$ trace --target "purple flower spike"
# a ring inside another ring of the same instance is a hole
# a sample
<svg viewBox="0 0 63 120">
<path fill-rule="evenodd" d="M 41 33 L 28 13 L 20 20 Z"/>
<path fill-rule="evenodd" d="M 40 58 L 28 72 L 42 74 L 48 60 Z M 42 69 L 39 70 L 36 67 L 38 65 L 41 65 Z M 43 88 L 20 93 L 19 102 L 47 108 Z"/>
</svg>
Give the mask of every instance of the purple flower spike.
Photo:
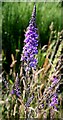
<svg viewBox="0 0 63 120">
<path fill-rule="evenodd" d="M 30 70 L 31 68 L 36 69 L 37 63 L 38 61 L 35 57 L 36 54 L 38 54 L 37 45 L 38 47 L 38 37 L 36 25 L 36 5 L 34 5 L 34 8 L 32 14 L 31 19 L 29 23 L 29 27 L 28 27 L 26 32 L 25 35 L 25 41 L 24 39 L 25 46 L 23 48 L 22 56 L 21 57 L 21 61 L 22 61 L 26 62 L 27 66 L 26 64 L 25 72 L 26 70 Z M 28 68 L 29 68 L 30 69 L 28 69 Z"/>
<path fill-rule="evenodd" d="M 17 94 L 16 95 L 18 98 L 21 94 L 19 83 L 21 83 L 19 81 L 18 74 L 17 74 L 14 87 L 13 88 L 11 92 L 12 96 L 13 94 Z"/>
<path fill-rule="evenodd" d="M 25 105 L 27 107 L 31 106 L 30 105 L 30 104 L 34 98 L 34 92 L 30 98 L 29 97 Z"/>
<path fill-rule="evenodd" d="M 58 105 L 58 99 L 56 94 L 54 94 L 51 99 L 51 103 L 48 105 L 51 106 L 55 109 L 53 110 L 57 110 L 56 105 Z"/>
</svg>

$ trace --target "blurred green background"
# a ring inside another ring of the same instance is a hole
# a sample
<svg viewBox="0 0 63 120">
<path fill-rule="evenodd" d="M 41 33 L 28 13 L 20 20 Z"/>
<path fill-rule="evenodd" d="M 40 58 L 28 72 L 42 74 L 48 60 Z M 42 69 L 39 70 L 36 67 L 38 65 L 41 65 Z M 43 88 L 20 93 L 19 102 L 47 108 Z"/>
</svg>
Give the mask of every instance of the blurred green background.
<svg viewBox="0 0 63 120">
<path fill-rule="evenodd" d="M 2 48 L 2 3 L 0 1 L 0 55 L 2 51 L 1 52 Z"/>
<path fill-rule="evenodd" d="M 15 57 L 16 51 L 14 50 L 19 49 L 20 51 L 18 57 L 18 62 L 20 59 L 20 55 L 22 51 L 23 45 L 24 36 L 26 29 L 29 24 L 29 23 L 33 9 L 34 3 L 14 2 L 3 2 L 2 5 L 2 45 L 3 55 L 3 59 L 5 58 L 5 62 L 3 61 L 3 67 L 6 68 L 7 68 L 7 72 L 9 71 L 11 62 L 12 62 L 11 55 L 12 53 Z M 61 3 L 55 2 L 56 3 L 52 2 L 54 3 L 48 2 L 50 3 L 44 2 L 46 3 L 42 2 L 43 3 L 39 2 L 40 3 L 36 3 L 36 10 L 37 8 L 36 15 L 37 13 L 36 18 L 36 22 L 38 30 L 39 36 L 39 47 L 40 49 L 43 45 L 47 44 L 50 36 L 50 32 L 49 27 L 52 21 L 54 22 L 54 28 L 57 32 L 61 30 L 63 26 L 61 20 L 61 7 L 62 9 Z"/>
</svg>

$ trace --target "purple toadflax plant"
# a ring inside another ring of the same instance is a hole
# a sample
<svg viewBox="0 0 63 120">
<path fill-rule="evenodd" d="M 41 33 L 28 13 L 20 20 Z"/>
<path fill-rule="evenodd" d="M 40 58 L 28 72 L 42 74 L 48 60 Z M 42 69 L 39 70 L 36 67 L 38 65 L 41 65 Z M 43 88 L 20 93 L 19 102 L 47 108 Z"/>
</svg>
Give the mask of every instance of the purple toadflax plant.
<svg viewBox="0 0 63 120">
<path fill-rule="evenodd" d="M 36 54 L 38 54 L 37 45 L 38 47 L 38 37 L 36 25 L 36 5 L 34 5 L 34 9 L 33 10 L 31 19 L 29 23 L 29 25 L 25 34 L 25 38 L 24 42 L 25 44 L 23 48 L 22 56 L 21 57 L 21 62 L 22 60 L 25 64 L 26 63 L 25 71 L 29 71 L 31 68 L 36 69 L 37 62 L 38 62 L 36 58 L 35 57 Z"/>
<path fill-rule="evenodd" d="M 33 77 L 33 70 L 36 70 L 36 68 L 38 61 L 36 57 L 36 56 L 38 53 L 38 48 L 37 50 L 38 44 L 38 37 L 39 37 L 37 32 L 38 30 L 36 27 L 36 5 L 34 5 L 34 6 L 31 18 L 29 23 L 29 27 L 28 25 L 25 35 L 24 45 L 22 54 L 21 59 L 22 63 L 22 67 L 24 71 L 23 71 L 25 78 L 24 83 L 25 81 L 25 85 L 24 88 L 25 86 L 26 101 L 25 106 L 26 110 L 24 111 L 26 111 L 26 115 L 25 115 L 27 119 L 29 116 L 29 112 L 30 112 L 28 108 L 31 106 L 30 105 L 31 101 L 32 103 L 34 96 L 32 92 L 31 94 L 31 87 L 33 83 L 34 78 Z M 27 110 L 28 109 L 28 112 Z"/>
<path fill-rule="evenodd" d="M 14 94 L 18 97 L 20 97 L 21 93 L 20 89 L 20 85 L 18 84 L 20 84 L 18 76 L 18 74 L 17 74 L 14 87 L 13 88 L 11 92 L 11 94 Z"/>
</svg>

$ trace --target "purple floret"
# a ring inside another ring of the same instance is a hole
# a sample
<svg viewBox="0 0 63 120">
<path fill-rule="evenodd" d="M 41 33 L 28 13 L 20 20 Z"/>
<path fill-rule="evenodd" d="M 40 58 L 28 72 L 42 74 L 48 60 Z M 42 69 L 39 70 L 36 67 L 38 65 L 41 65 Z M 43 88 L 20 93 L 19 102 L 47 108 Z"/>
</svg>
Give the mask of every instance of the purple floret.
<svg viewBox="0 0 63 120">
<path fill-rule="evenodd" d="M 12 95 L 16 93 L 15 92 L 13 88 L 11 92 Z"/>
<path fill-rule="evenodd" d="M 58 82 L 58 78 L 57 77 L 53 77 L 52 83 L 55 84 L 59 83 Z"/>
</svg>

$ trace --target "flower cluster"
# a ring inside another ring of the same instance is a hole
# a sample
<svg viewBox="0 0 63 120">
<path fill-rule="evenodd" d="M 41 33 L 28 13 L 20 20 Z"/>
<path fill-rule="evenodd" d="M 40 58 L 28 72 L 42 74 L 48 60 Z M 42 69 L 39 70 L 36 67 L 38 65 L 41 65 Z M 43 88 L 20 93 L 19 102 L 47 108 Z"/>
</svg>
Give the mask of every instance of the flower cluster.
<svg viewBox="0 0 63 120">
<path fill-rule="evenodd" d="M 52 96 L 51 101 L 52 102 L 48 105 L 51 106 L 55 109 L 53 110 L 57 110 L 57 107 L 56 107 L 58 104 L 58 98 L 56 93 Z"/>
<path fill-rule="evenodd" d="M 59 79 L 55 76 L 53 76 L 52 81 L 50 88 L 51 89 L 56 86 L 57 86 L 57 85 L 59 81 Z"/>
<path fill-rule="evenodd" d="M 26 64 L 26 72 L 28 69 L 29 71 L 31 67 L 32 68 L 36 69 L 37 62 L 38 62 L 36 58 L 35 57 L 36 54 L 38 54 L 37 45 L 38 47 L 38 37 L 36 25 L 36 7 L 34 4 L 34 9 L 33 10 L 31 19 L 29 23 L 29 27 L 27 29 L 25 36 L 25 41 L 24 39 L 25 46 L 23 48 L 23 53 L 21 58 L 21 62 L 22 61 L 26 62 L 27 66 Z"/>
<path fill-rule="evenodd" d="M 17 98 L 18 97 L 21 95 L 19 83 L 21 83 L 19 81 L 18 74 L 17 74 L 14 87 L 13 88 L 11 92 L 11 94 L 16 94 Z"/>
</svg>

